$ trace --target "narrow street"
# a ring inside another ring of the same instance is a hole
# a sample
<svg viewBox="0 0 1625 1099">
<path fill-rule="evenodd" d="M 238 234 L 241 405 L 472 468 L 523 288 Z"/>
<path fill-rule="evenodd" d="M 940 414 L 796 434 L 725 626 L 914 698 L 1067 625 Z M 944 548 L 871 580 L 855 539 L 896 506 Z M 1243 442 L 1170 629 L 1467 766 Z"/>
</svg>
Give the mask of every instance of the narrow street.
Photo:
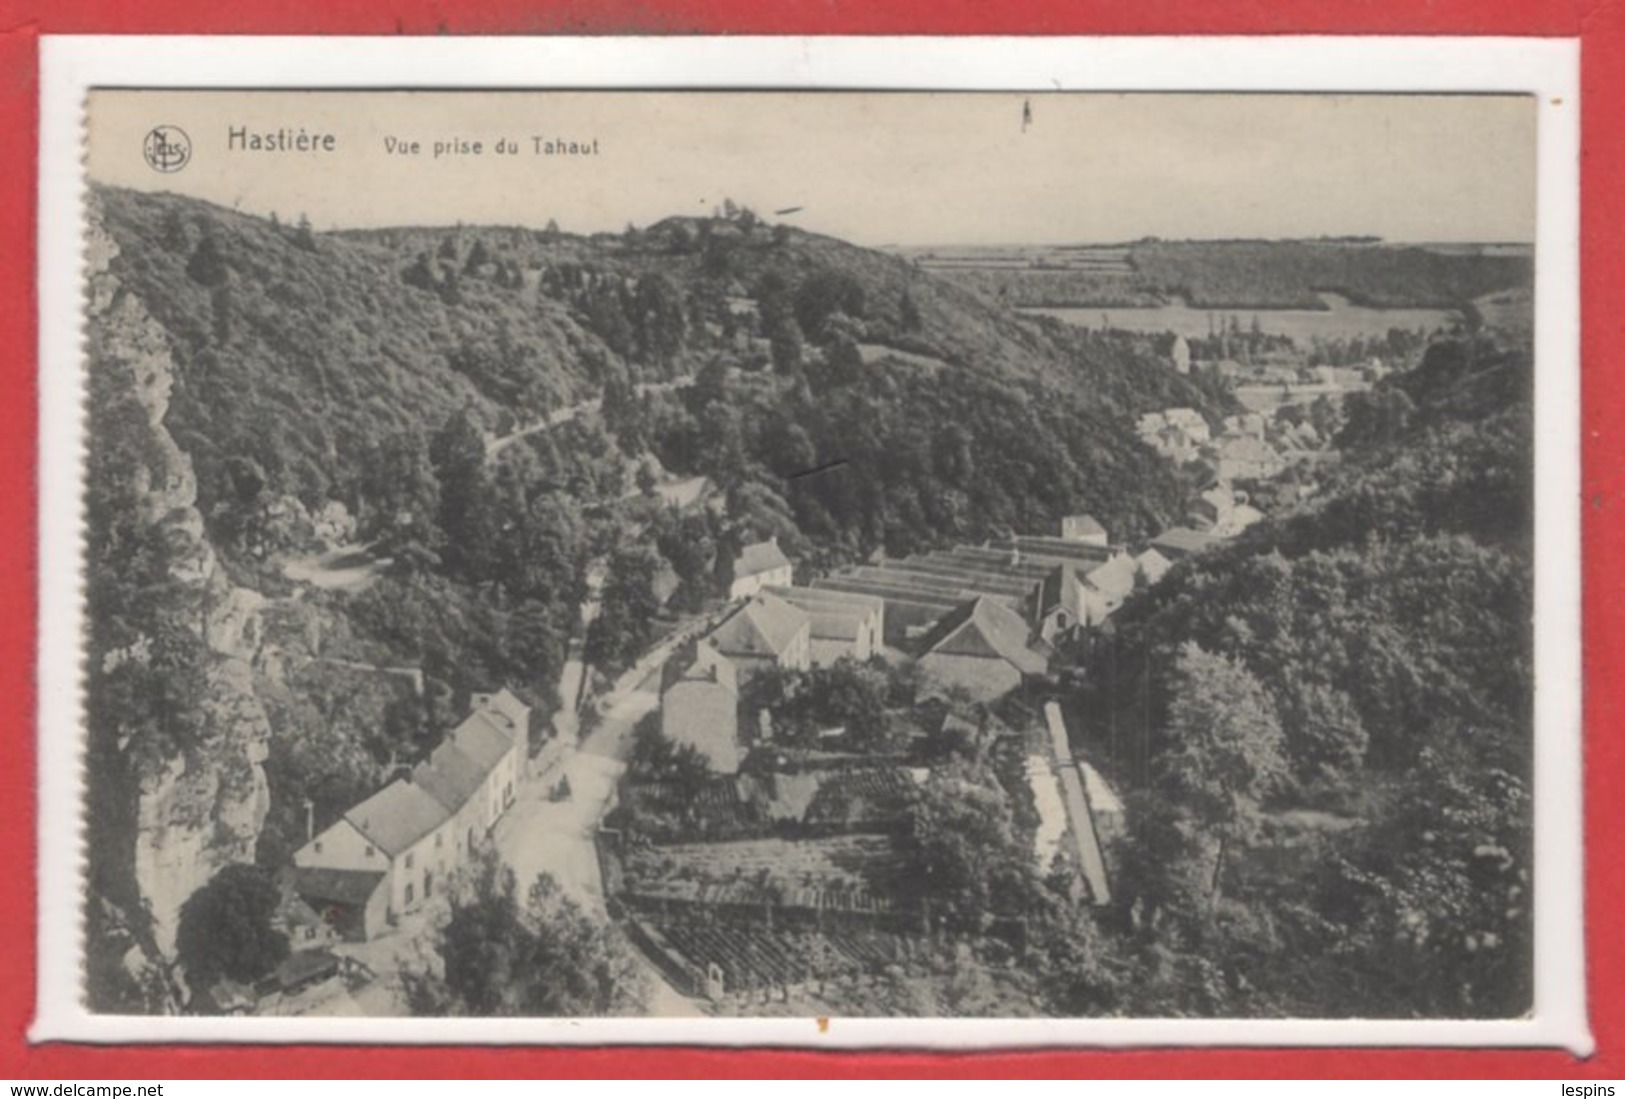
<svg viewBox="0 0 1625 1099">
<path fill-rule="evenodd" d="M 498 823 L 492 834 L 497 850 L 523 884 L 544 872 L 553 875 L 568 893 L 595 911 L 603 911 L 602 889 L 592 837 L 624 768 L 632 730 L 639 719 L 659 705 L 657 669 L 647 672 L 640 681 L 605 697 L 601 720 L 575 751 L 567 753 L 555 767 L 524 786 L 516 804 Z M 549 792 L 562 776 L 568 779 L 571 795 L 558 802 L 549 800 Z"/>
<path fill-rule="evenodd" d="M 673 649 L 709 624 L 699 619 L 688 622 L 656 645 L 616 680 L 612 689 L 591 704 L 600 715 L 591 732 L 551 767 L 520 785 L 515 803 L 493 828 L 490 838 L 500 856 L 513 869 L 522 890 L 541 873 L 551 874 L 567 892 L 599 920 L 608 921 L 593 835 L 608 809 L 617 782 L 624 771 L 634 728 L 641 718 L 658 708 L 660 669 Z M 378 978 L 351 992 L 327 983 L 290 1002 L 281 1014 L 401 1016 L 409 1013 L 396 974 L 406 962 L 415 962 L 427 947 L 427 935 L 444 910 L 439 900 L 401 919 L 399 925 L 370 942 L 342 944 L 334 949 L 367 965 Z M 634 950 L 649 979 L 648 1012 L 655 1016 L 692 1016 L 702 1014 L 696 1004 L 678 993 Z M 562 777 L 568 777 L 571 795 L 553 802 L 548 795 Z"/>
<path fill-rule="evenodd" d="M 693 622 L 653 648 L 617 680 L 612 691 L 595 702 L 600 718 L 590 733 L 555 766 L 524 785 L 516 803 L 493 830 L 492 837 L 500 856 L 514 871 L 522 889 L 540 873 L 550 873 L 569 894 L 600 919 L 608 920 L 594 840 L 596 828 L 607 811 L 631 746 L 632 733 L 639 720 L 659 707 L 659 672 L 671 650 L 704 624 Z M 652 966 L 643 964 L 650 983 L 649 1012 L 656 1016 L 689 1016 L 701 1014 L 697 1006 L 674 990 Z M 561 776 L 569 779 L 570 797 L 554 802 L 547 796 Z"/>
<path fill-rule="evenodd" d="M 601 721 L 576 750 L 564 757 L 557 766 L 524 787 L 520 799 L 492 832 L 498 851 L 513 869 L 522 887 L 541 873 L 551 874 L 566 891 L 599 919 L 608 921 L 593 835 L 623 772 L 635 723 L 658 706 L 659 669 L 646 670 L 639 681 L 606 697 Z M 695 1005 L 672 989 L 651 966 L 643 965 L 650 984 L 649 1012 L 656 1016 L 701 1014 Z M 567 777 L 572 794 L 560 802 L 549 801 L 548 793 L 561 776 Z"/>
</svg>

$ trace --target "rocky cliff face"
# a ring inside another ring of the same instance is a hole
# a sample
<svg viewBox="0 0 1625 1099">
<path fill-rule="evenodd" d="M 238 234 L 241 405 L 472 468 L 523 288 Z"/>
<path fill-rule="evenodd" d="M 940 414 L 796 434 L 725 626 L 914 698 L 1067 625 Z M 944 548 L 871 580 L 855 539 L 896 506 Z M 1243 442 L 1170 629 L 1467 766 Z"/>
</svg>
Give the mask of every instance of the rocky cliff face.
<svg viewBox="0 0 1625 1099">
<path fill-rule="evenodd" d="M 172 955 L 180 906 L 224 865 L 253 861 L 256 842 L 269 805 L 263 764 L 272 732 L 254 685 L 253 668 L 262 643 L 261 595 L 230 583 L 205 533 L 191 461 L 163 426 L 175 374 L 168 336 L 139 300 L 121 285 L 113 270 L 118 245 L 102 229 L 97 202 L 93 198 L 87 229 L 88 333 L 91 369 L 126 371 L 151 437 L 141 439 L 148 460 L 135 476 L 139 521 L 161 536 L 166 553 L 169 586 L 162 598 L 163 626 L 189 630 L 207 650 L 200 713 L 187 716 L 192 733 L 181 747 L 161 749 L 154 763 L 151 748 L 119 738 L 118 753 L 147 752 L 140 765 L 122 768 L 129 788 L 97 791 L 134 800 L 123 816 L 133 822 L 133 852 L 116 852 L 121 863 L 133 867 L 133 892 L 150 917 L 150 941 L 163 955 Z M 112 651 L 89 654 L 100 666 L 149 659 L 150 646 L 139 638 Z M 115 859 L 115 852 L 92 850 L 89 859 Z"/>
</svg>

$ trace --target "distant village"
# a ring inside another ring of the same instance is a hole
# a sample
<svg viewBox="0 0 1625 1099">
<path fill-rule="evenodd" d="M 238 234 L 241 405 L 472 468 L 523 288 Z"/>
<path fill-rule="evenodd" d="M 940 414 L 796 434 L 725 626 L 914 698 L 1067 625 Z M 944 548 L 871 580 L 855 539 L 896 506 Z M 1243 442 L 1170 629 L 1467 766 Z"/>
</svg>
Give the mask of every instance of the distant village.
<svg viewBox="0 0 1625 1099">
<path fill-rule="evenodd" d="M 679 993 L 727 1010 L 771 998 L 787 1004 L 828 980 L 853 979 L 921 951 L 930 920 L 875 884 L 871 867 L 886 862 L 909 791 L 932 779 L 934 768 L 907 744 L 856 749 L 839 725 L 793 743 L 778 727 L 772 703 L 756 705 L 752 684 L 765 675 L 797 676 L 840 667 L 910 677 L 912 696 L 899 719 L 915 744 L 956 739 L 1027 786 L 1039 817 L 1032 846 L 1037 864 L 1070 866 L 1079 901 L 1105 906 L 1112 895 L 1114 845 L 1125 829 L 1124 806 L 1095 762 L 1077 754 L 1079 718 L 1050 699 L 1057 654 L 1110 617 L 1136 589 L 1157 584 L 1180 560 L 1231 539 L 1265 517 L 1244 488 L 1335 457 L 1313 422 L 1252 412 L 1225 417 L 1217 432 L 1193 408 L 1169 408 L 1140 415 L 1134 427 L 1145 444 L 1168 461 L 1195 470 L 1200 485 L 1180 522 L 1141 542 L 1123 542 L 1090 514 L 1068 515 L 1048 532 L 1019 533 L 798 578 L 798 566 L 772 536 L 737 549 L 717 603 L 695 629 L 658 647 L 656 724 L 664 740 L 704 761 L 704 782 L 680 791 L 629 772 L 601 814 L 596 846 L 609 909 L 660 975 Z M 373 979 L 350 945 L 387 939 L 425 915 L 481 853 L 527 782 L 568 798 L 561 762 L 573 748 L 574 722 L 555 725 L 538 758 L 530 758 L 532 707 L 506 688 L 472 695 L 466 716 L 420 761 L 321 828 L 309 818 L 307 842 L 293 855 L 281 918 L 296 951 L 268 984 L 286 996 L 342 972 L 350 982 Z M 223 1011 L 251 1006 L 256 993 L 224 982 L 207 992 Z M 1189 351 L 1178 340 L 1170 364 L 1187 370 Z M 571 690 L 564 701 L 571 710 L 591 705 Z"/>
<path fill-rule="evenodd" d="M 1225 417 L 1216 432 L 1197 410 L 1177 407 L 1142 414 L 1133 426 L 1148 448 L 1193 473 L 1199 485 L 1180 522 L 1141 542 L 1122 542 L 1089 513 L 1065 516 L 1051 532 L 1018 533 L 799 578 L 797 564 L 772 536 L 738 548 L 719 598 L 697 628 L 655 647 L 658 706 L 650 716 L 664 741 L 702 761 L 706 777 L 684 788 L 628 772 L 600 814 L 595 846 L 610 912 L 665 980 L 681 994 L 729 1011 L 773 999 L 782 1004 L 912 957 L 929 935 L 930 919 L 875 883 L 873 867 L 887 863 L 908 795 L 935 775 L 919 745 L 955 741 L 1026 785 L 1039 818 L 1032 845 L 1037 864 L 1069 866 L 1079 901 L 1101 907 L 1112 898 L 1113 849 L 1126 826 L 1123 804 L 1095 762 L 1077 754 L 1079 717 L 1052 700 L 1057 658 L 1088 629 L 1105 623 L 1135 590 L 1158 584 L 1179 561 L 1237 536 L 1265 517 L 1245 488 L 1336 458 L 1325 433 L 1306 417 L 1271 417 L 1258 410 Z M 332 946 L 388 937 L 443 896 L 481 851 L 528 781 L 568 798 L 560 763 L 573 748 L 575 724 L 555 725 L 540 757 L 529 758 L 532 707 L 507 689 L 472 695 L 467 715 L 426 757 L 321 829 L 310 819 L 307 842 L 294 854 L 282 918 L 297 951 L 270 982 L 286 994 L 362 964 Z M 911 696 L 896 717 L 912 741 L 882 749 L 855 746 L 839 724 L 794 742 L 782 734 L 772 701 L 760 705 L 751 685 L 766 675 L 797 676 L 838 668 L 909 678 Z M 251 989 L 211 989 L 222 1010 L 253 1003 Z M 1333 374 L 1315 383 L 1340 392 L 1368 384 L 1367 376 Z M 1190 370 L 1189 348 L 1176 338 L 1169 360 L 1175 370 Z M 588 705 L 573 689 L 564 693 L 567 709 Z"/>
</svg>

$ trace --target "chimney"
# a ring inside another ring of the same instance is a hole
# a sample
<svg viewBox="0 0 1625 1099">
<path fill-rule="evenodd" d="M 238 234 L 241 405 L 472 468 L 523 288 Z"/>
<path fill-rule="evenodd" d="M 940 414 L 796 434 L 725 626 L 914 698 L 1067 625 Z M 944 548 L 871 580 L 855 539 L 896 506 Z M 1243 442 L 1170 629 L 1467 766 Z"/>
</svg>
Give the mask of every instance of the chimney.
<svg viewBox="0 0 1625 1099">
<path fill-rule="evenodd" d="M 312 799 L 307 797 L 303 799 L 303 806 L 305 811 L 307 836 L 307 843 L 312 842 L 314 838 L 314 804 Z"/>
</svg>

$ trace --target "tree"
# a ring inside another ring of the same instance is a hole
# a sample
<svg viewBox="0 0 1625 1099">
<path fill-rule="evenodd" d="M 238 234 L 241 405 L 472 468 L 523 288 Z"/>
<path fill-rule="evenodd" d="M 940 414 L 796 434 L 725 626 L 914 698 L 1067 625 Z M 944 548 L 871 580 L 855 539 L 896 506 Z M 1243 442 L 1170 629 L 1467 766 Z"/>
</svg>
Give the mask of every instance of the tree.
<svg viewBox="0 0 1625 1099">
<path fill-rule="evenodd" d="M 308 252 L 317 252 L 317 244 L 311 222 L 305 214 L 301 213 L 297 222 L 293 235 L 293 241 L 296 247 Z"/>
<path fill-rule="evenodd" d="M 981 930 L 988 917 L 997 914 L 1023 914 L 1032 910 L 1039 885 L 1030 849 L 1018 838 L 1007 802 L 998 787 L 938 773 L 917 790 L 911 802 L 901 846 L 905 856 L 898 887 L 919 901 L 931 924 L 972 932 Z"/>
<path fill-rule="evenodd" d="M 797 290 L 794 297 L 794 311 L 801 328 L 816 340 L 823 338 L 825 322 L 833 315 L 839 313 L 854 318 L 861 318 L 865 313 L 866 291 L 857 278 L 847 272 L 833 269 L 825 269 L 809 277 Z"/>
<path fill-rule="evenodd" d="M 180 254 L 187 252 L 191 246 L 190 236 L 180 210 L 172 207 L 166 211 L 163 221 L 163 238 L 164 246 L 173 253 Z"/>
<path fill-rule="evenodd" d="M 637 284 L 635 302 L 637 339 L 640 355 L 644 361 L 666 367 L 682 349 L 687 324 L 682 294 L 676 284 L 665 274 L 657 272 L 642 277 Z"/>
<path fill-rule="evenodd" d="M 1259 681 L 1237 660 L 1209 653 L 1192 641 L 1180 649 L 1173 677 L 1165 734 L 1167 745 L 1157 761 L 1157 786 L 1171 803 L 1186 810 L 1209 829 L 1216 842 L 1210 877 L 1209 905 L 1218 903 L 1229 847 L 1243 839 L 1253 821 L 1260 800 L 1278 787 L 1286 775 L 1282 731 L 1272 699 Z"/>
<path fill-rule="evenodd" d="M 1529 1011 L 1533 1001 L 1532 961 L 1530 799 L 1527 779 L 1496 768 L 1479 766 L 1469 755 L 1426 750 L 1409 776 L 1393 817 L 1360 836 L 1355 849 L 1331 866 L 1323 904 L 1334 924 L 1337 950 L 1364 963 L 1350 979 L 1372 983 L 1417 1017 L 1513 1017 Z M 1461 740 L 1470 743 L 1478 730 L 1461 729 Z"/>
<path fill-rule="evenodd" d="M 787 375 L 792 374 L 802 366 L 805 344 L 804 336 L 794 317 L 790 316 L 777 326 L 770 340 L 771 359 L 775 372 Z"/>
<path fill-rule="evenodd" d="M 476 238 L 473 245 L 470 249 L 463 267 L 463 274 L 472 277 L 478 277 L 485 265 L 493 262 L 491 254 L 483 238 Z"/>
<path fill-rule="evenodd" d="M 1100 923 L 1089 914 L 1069 905 L 1063 907 L 1051 918 L 1039 921 L 1030 953 L 1041 996 L 1049 1014 L 1059 1017 L 1099 1016 L 1119 1012 L 1125 974 Z"/>
<path fill-rule="evenodd" d="M 1409 425 L 1414 408 L 1413 402 L 1403 390 L 1392 387 L 1384 387 L 1368 392 L 1351 392 L 1345 396 L 1343 410 L 1346 420 L 1336 442 L 1340 448 L 1351 449 L 1380 446 L 1397 440 Z"/>
<path fill-rule="evenodd" d="M 1341 783 L 1357 775 L 1364 763 L 1369 737 L 1358 713 L 1346 691 L 1316 683 L 1308 683 L 1282 700 L 1282 717 L 1286 732 L 1285 742 L 1296 773 L 1303 781 Z"/>
<path fill-rule="evenodd" d="M 923 320 L 917 304 L 909 290 L 905 288 L 900 298 L 899 311 L 901 324 L 906 331 L 917 332 L 923 327 Z"/>
<path fill-rule="evenodd" d="M 654 617 L 661 607 L 652 585 L 662 562 L 652 548 L 639 545 L 623 548 L 615 553 L 608 564 L 608 575 L 602 592 L 600 613 L 592 623 L 585 645 L 585 656 L 590 663 L 605 668 L 619 668 L 631 664 L 653 639 Z"/>
<path fill-rule="evenodd" d="M 659 712 L 646 714 L 635 726 L 632 745 L 628 758 L 628 773 L 641 782 L 669 783 L 676 787 L 682 800 L 691 801 L 710 783 L 712 772 L 707 758 L 694 745 L 677 743 L 662 732 Z"/>
<path fill-rule="evenodd" d="M 446 565 L 466 576 L 480 579 L 488 574 L 497 534 L 489 484 L 485 471 L 486 448 L 483 435 L 466 410 L 460 409 L 449 415 L 430 441 L 429 456 L 439 488 L 439 505 L 435 518 L 444 538 Z"/>
<path fill-rule="evenodd" d="M 815 373 L 810 372 L 810 380 L 824 388 L 850 385 L 863 379 L 865 369 L 860 349 L 856 341 L 845 335 L 836 338 L 826 349 L 824 367 Z"/>
<path fill-rule="evenodd" d="M 427 252 L 419 252 L 412 265 L 402 272 L 402 280 L 408 285 L 421 290 L 432 291 L 436 289 L 438 280 Z"/>
<path fill-rule="evenodd" d="M 205 232 L 195 248 L 187 266 L 187 276 L 198 284 L 212 288 L 224 285 L 231 276 L 217 235 L 211 230 Z"/>
<path fill-rule="evenodd" d="M 398 555 L 405 549 L 417 558 L 422 553 L 435 556 L 443 539 L 438 523 L 440 504 L 440 488 L 423 434 L 409 430 L 392 434 L 364 452 L 357 486 L 362 505 L 362 534 L 377 541 L 381 551 Z"/>
<path fill-rule="evenodd" d="M 854 745 L 863 750 L 885 750 L 888 727 L 885 705 L 888 681 L 884 672 L 844 658 L 830 665 L 813 669 L 802 677 L 802 681 L 785 692 L 786 698 L 775 711 L 774 717 L 788 733 L 810 737 L 822 729 L 841 727 Z"/>
<path fill-rule="evenodd" d="M 470 887 L 453 895 L 447 920 L 434 936 L 432 948 L 438 958 L 438 967 L 427 960 L 403 968 L 402 979 L 411 1012 L 426 1016 L 543 1017 L 636 1014 L 643 1010 L 648 988 L 638 965 L 609 922 L 592 917 L 548 874 L 539 875 L 523 894 L 514 873 L 496 857 L 488 854 L 476 865 Z"/>
<path fill-rule="evenodd" d="M 247 984 L 266 975 L 290 954 L 287 937 L 270 926 L 279 901 L 279 891 L 267 872 L 251 865 L 234 864 L 225 867 L 182 904 L 176 939 L 177 958 L 186 969 L 189 986 L 199 991 L 223 977 Z"/>
</svg>

